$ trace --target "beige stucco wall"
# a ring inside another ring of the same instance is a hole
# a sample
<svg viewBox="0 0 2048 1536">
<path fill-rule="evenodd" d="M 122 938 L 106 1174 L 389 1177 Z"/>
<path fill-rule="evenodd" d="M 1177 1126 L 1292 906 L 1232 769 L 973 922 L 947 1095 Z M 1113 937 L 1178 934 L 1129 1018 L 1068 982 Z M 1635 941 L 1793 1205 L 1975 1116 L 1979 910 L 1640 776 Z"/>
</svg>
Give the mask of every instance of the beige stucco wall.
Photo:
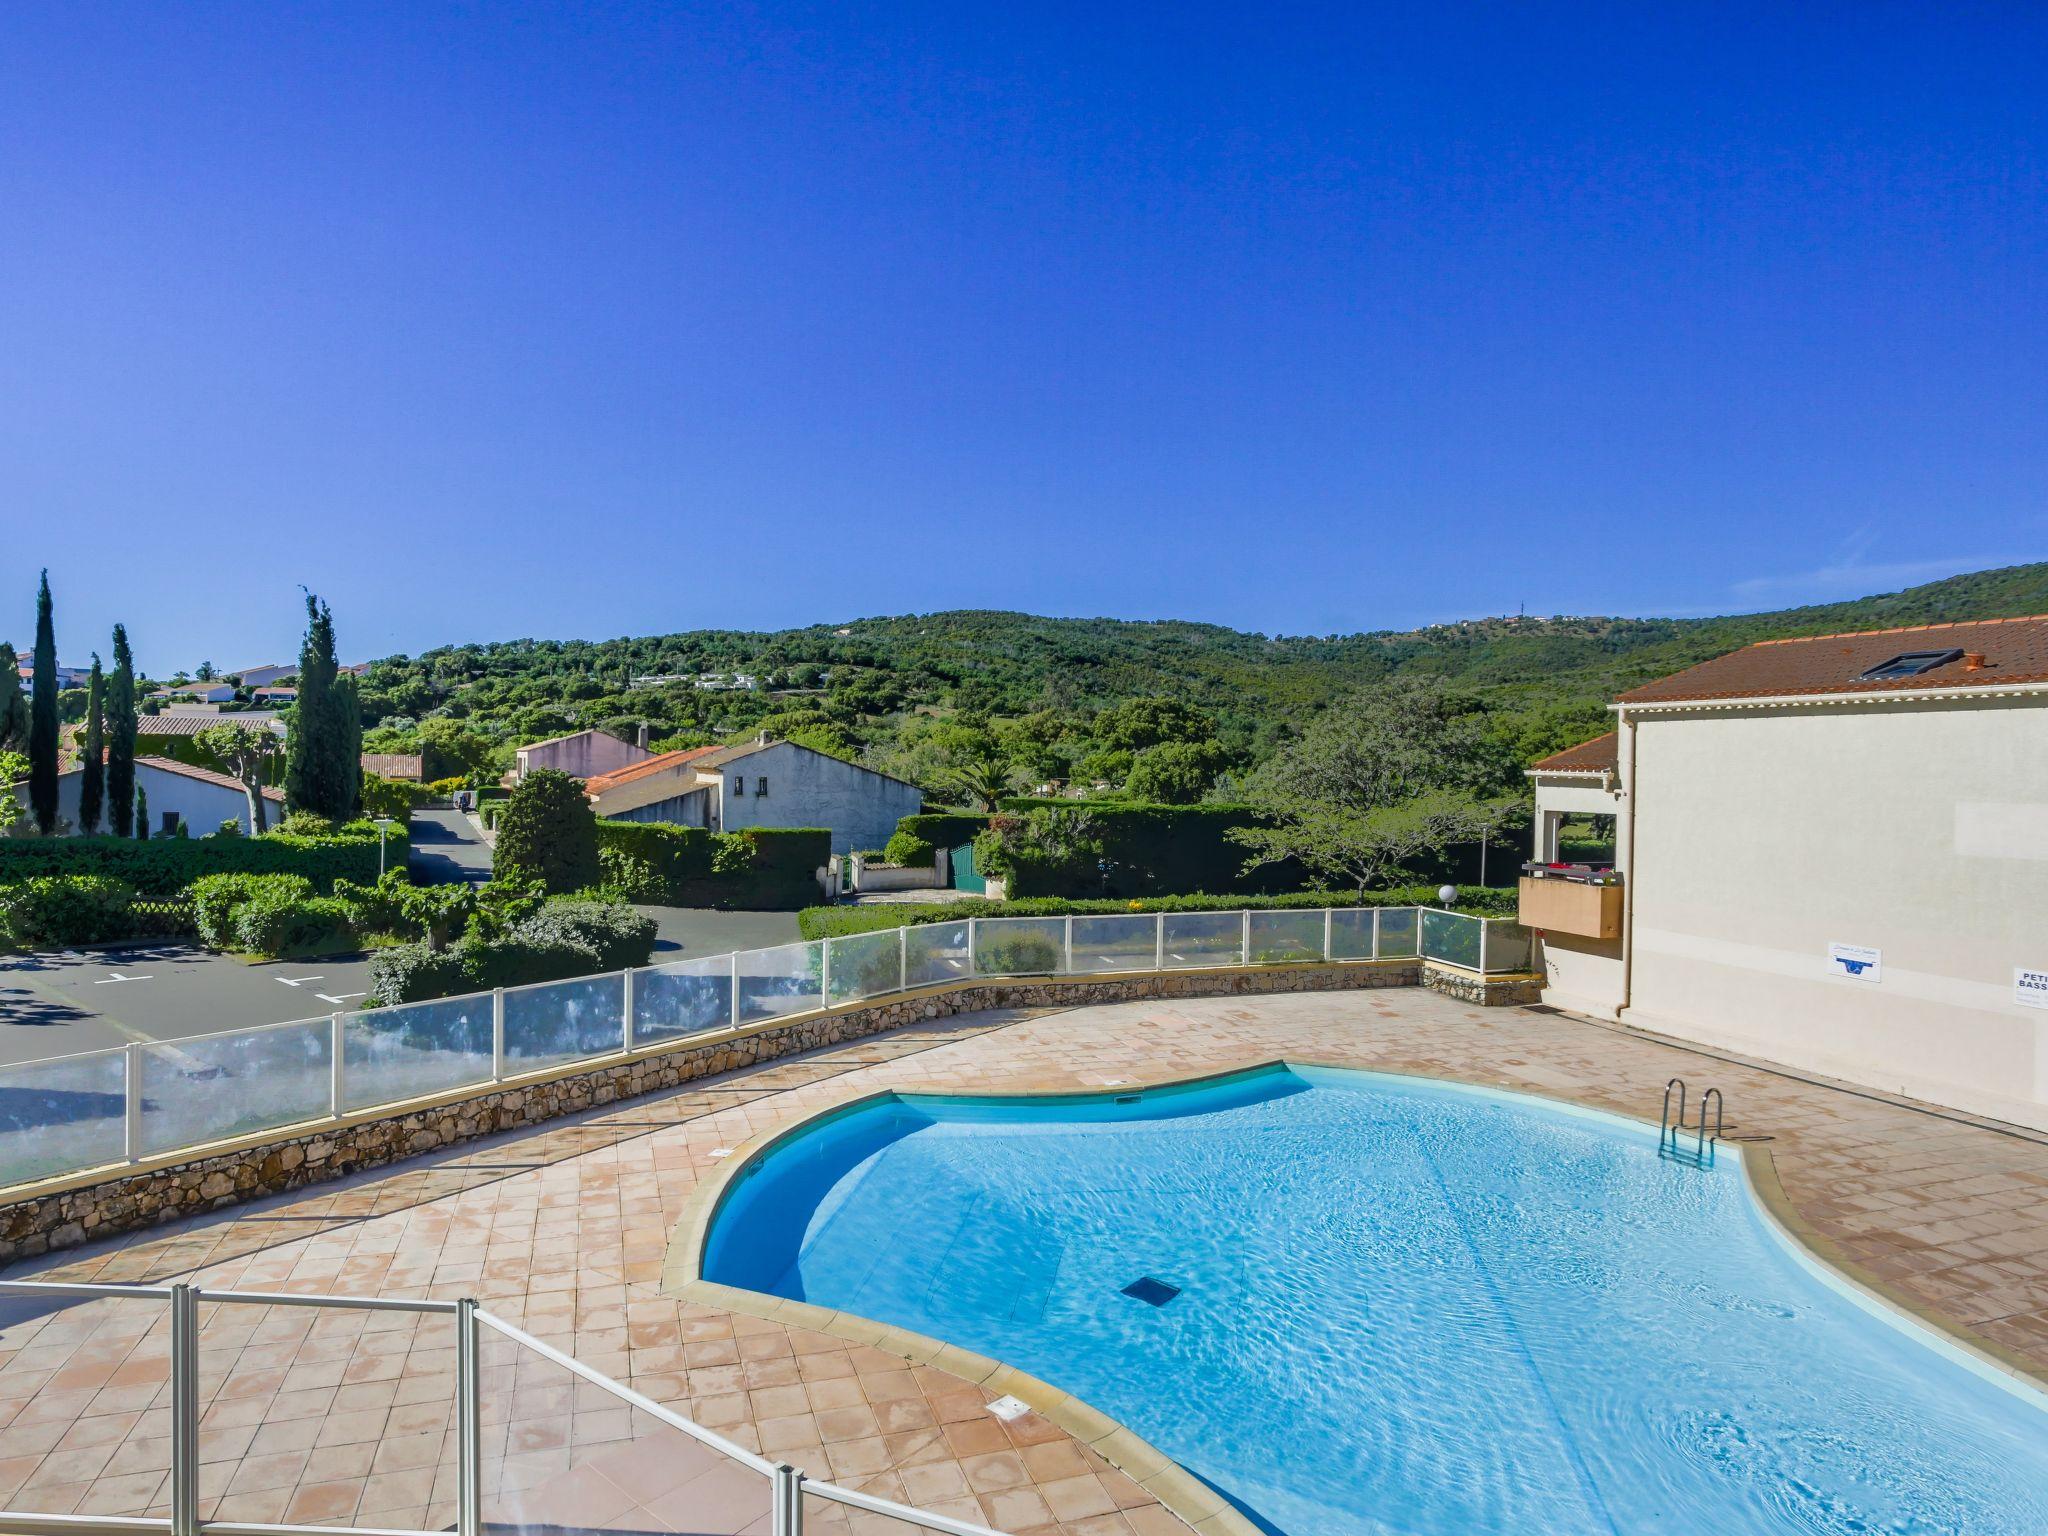
<svg viewBox="0 0 2048 1536">
<path fill-rule="evenodd" d="M 1540 949 L 1545 977 L 1544 1000 L 1552 1006 L 1600 1018 L 1617 1018 L 1623 1002 L 1622 942 L 1545 933 Z M 1619 776 L 1607 781 L 1578 775 L 1535 777 L 1535 857 L 1547 856 L 1547 817 L 1594 814 L 1619 815 L 1624 807 Z M 1618 833 L 1615 863 L 1626 879 L 1628 850 Z"/>
<path fill-rule="evenodd" d="M 2048 1013 L 2014 1001 L 2014 967 L 2048 969 L 2048 699 L 1984 700 L 1960 703 L 1834 705 L 1638 716 L 1632 791 L 1631 982 L 1626 1022 L 2048 1130 Z M 1831 941 L 1881 949 L 1881 980 L 1851 981 L 1828 962 Z"/>
</svg>

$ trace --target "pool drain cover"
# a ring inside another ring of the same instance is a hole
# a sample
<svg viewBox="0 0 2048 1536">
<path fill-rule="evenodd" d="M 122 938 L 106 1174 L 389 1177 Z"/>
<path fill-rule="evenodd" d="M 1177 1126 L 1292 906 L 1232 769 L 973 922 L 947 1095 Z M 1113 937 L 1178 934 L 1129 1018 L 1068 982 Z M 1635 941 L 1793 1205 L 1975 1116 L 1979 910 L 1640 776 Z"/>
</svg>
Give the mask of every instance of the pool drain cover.
<svg viewBox="0 0 2048 1536">
<path fill-rule="evenodd" d="M 1121 1293 L 1157 1307 L 1164 1305 L 1180 1294 L 1180 1288 L 1151 1276 L 1143 1276 L 1123 1287 Z"/>
</svg>

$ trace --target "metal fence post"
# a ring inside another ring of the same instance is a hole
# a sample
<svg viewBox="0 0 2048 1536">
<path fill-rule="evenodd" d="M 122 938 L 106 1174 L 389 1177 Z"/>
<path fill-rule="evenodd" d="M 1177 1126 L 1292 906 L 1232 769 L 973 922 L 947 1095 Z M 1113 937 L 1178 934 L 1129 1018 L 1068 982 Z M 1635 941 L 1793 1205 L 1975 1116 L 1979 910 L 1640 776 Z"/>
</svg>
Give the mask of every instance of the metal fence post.
<svg viewBox="0 0 2048 1536">
<path fill-rule="evenodd" d="M 975 977 L 979 975 L 978 963 L 977 918 L 971 915 L 967 920 L 968 934 L 968 977 Z"/>
<path fill-rule="evenodd" d="M 907 943 L 908 925 L 898 928 L 899 985 L 896 990 L 903 991 L 908 989 L 908 972 Z"/>
<path fill-rule="evenodd" d="M 635 970 L 628 966 L 622 973 L 622 1051 L 629 1052 L 633 1049 L 634 1032 L 635 984 L 634 980 Z"/>
<path fill-rule="evenodd" d="M 1372 912 L 1372 932 L 1371 955 L 1374 960 L 1380 959 L 1380 930 L 1382 909 L 1375 907 Z"/>
<path fill-rule="evenodd" d="M 457 1336 L 458 1447 L 457 1536 L 481 1536 L 481 1443 L 479 1341 L 475 1299 L 465 1298 L 457 1302 L 456 1322 Z"/>
<path fill-rule="evenodd" d="M 331 1017 L 330 1110 L 331 1117 L 338 1118 L 343 1114 L 346 1102 L 344 1077 L 345 1067 L 345 1014 L 338 1010 Z"/>
<path fill-rule="evenodd" d="M 199 1428 L 200 1424 L 198 1315 L 197 1292 L 188 1282 L 171 1286 L 170 1309 L 171 1333 L 171 1469 L 170 1514 L 172 1536 L 199 1536 Z"/>
<path fill-rule="evenodd" d="M 741 1022 L 739 952 L 735 951 L 729 955 L 730 979 L 729 1014 L 731 1027 L 737 1029 Z"/>
<path fill-rule="evenodd" d="M 124 1158 L 131 1163 L 142 1157 L 142 1045 L 131 1041 L 124 1049 Z"/>
<path fill-rule="evenodd" d="M 1073 918 L 1070 914 L 1063 919 L 1063 974 L 1073 974 Z"/>
<path fill-rule="evenodd" d="M 831 984 L 831 960 L 833 940 L 828 937 L 819 941 L 821 956 L 820 987 L 820 1008 L 828 1008 L 832 1005 Z"/>
<path fill-rule="evenodd" d="M 1247 966 L 1251 963 L 1250 948 L 1250 910 L 1246 909 L 1241 912 L 1241 941 L 1240 966 Z"/>
<path fill-rule="evenodd" d="M 1322 953 L 1324 962 L 1328 963 L 1332 960 L 1333 948 L 1333 909 L 1325 908 L 1323 912 L 1323 930 Z"/>
<path fill-rule="evenodd" d="M 1155 915 L 1155 971 L 1165 970 L 1164 929 L 1164 909 Z"/>
<path fill-rule="evenodd" d="M 802 1492 L 803 1474 L 795 1468 L 786 1464 L 778 1464 L 772 1473 L 771 1496 L 771 1536 L 802 1536 Z"/>
<path fill-rule="evenodd" d="M 492 989 L 492 1082 L 502 1081 L 504 1073 L 505 1051 L 505 1026 L 504 989 L 500 987 Z"/>
</svg>

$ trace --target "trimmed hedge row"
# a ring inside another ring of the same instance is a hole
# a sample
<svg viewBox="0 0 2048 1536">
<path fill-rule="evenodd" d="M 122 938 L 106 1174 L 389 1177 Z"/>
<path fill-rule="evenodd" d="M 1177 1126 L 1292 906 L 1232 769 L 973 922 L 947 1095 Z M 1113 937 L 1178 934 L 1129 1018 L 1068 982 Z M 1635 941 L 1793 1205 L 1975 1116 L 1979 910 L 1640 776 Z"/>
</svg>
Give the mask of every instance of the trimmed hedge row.
<svg viewBox="0 0 2048 1536">
<path fill-rule="evenodd" d="M 816 901 L 821 892 L 816 872 L 830 860 L 831 833 L 825 829 L 749 829 L 729 834 L 668 824 L 599 820 L 598 834 L 606 887 L 633 901 L 668 906 L 760 910 L 795 910 Z"/>
<path fill-rule="evenodd" d="M 1087 915 L 1251 909 L 1256 910 L 1345 907 L 1439 906 L 1436 886 L 1412 886 L 1367 893 L 1363 898 L 1351 892 L 1297 892 L 1273 896 L 1209 895 L 1173 896 L 1123 900 L 1031 898 L 994 902 L 972 898 L 942 904 L 896 903 L 806 907 L 799 915 L 800 932 L 806 941 L 926 923 L 1001 917 Z M 1483 917 L 1511 917 L 1516 914 L 1517 892 L 1468 886 L 1461 889 L 1454 909 Z"/>
<path fill-rule="evenodd" d="M 379 866 L 379 838 L 371 823 L 351 823 L 327 835 L 309 837 L 272 833 L 259 837 L 152 838 L 146 841 L 108 836 L 0 839 L 0 885 L 40 876 L 97 876 L 121 881 L 145 897 L 175 897 L 198 878 L 218 873 L 301 875 L 324 894 L 339 878 L 374 883 Z M 385 857 L 388 867 L 403 869 L 410 849 L 406 827 L 395 826 L 386 834 Z"/>
<path fill-rule="evenodd" d="M 951 849 L 969 842 L 988 826 L 989 819 L 986 815 L 945 812 L 926 812 L 905 817 L 900 820 L 884 851 L 885 857 L 891 864 L 917 866 L 932 864 L 937 848 Z"/>
<path fill-rule="evenodd" d="M 656 937 L 656 922 L 622 903 L 556 898 L 497 938 L 473 934 L 446 948 L 435 949 L 420 941 L 381 950 L 370 961 L 371 1002 L 380 1007 L 502 987 L 511 987 L 643 966 L 651 960 Z"/>
<path fill-rule="evenodd" d="M 1186 892 L 1242 894 L 1273 894 L 1298 890 L 1309 881 L 1306 872 L 1291 859 L 1244 873 L 1247 850 L 1226 836 L 1231 829 L 1259 824 L 1261 814 L 1247 806 L 1207 804 L 1184 806 L 1115 801 L 1016 798 L 1003 801 L 1003 822 L 1041 808 L 1086 814 L 1092 823 L 1105 871 L 1093 855 L 1071 866 L 1033 858 L 1022 850 L 982 864 L 983 873 L 1003 875 L 1012 896 L 1141 897 Z"/>
</svg>

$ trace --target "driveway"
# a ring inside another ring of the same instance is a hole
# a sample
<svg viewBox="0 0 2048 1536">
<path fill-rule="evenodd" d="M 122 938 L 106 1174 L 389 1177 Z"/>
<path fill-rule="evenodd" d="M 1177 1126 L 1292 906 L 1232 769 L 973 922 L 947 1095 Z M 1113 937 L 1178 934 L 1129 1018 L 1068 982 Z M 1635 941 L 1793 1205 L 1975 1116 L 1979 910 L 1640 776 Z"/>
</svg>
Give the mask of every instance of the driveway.
<svg viewBox="0 0 2048 1536">
<path fill-rule="evenodd" d="M 410 824 L 412 845 L 409 868 L 414 882 L 428 884 L 463 882 L 477 885 L 491 878 L 493 849 L 463 813 L 452 810 L 424 810 L 413 813 Z"/>
<path fill-rule="evenodd" d="M 656 963 L 797 942 L 801 937 L 795 912 L 731 911 L 642 906 L 638 909 L 657 920 Z"/>
</svg>

